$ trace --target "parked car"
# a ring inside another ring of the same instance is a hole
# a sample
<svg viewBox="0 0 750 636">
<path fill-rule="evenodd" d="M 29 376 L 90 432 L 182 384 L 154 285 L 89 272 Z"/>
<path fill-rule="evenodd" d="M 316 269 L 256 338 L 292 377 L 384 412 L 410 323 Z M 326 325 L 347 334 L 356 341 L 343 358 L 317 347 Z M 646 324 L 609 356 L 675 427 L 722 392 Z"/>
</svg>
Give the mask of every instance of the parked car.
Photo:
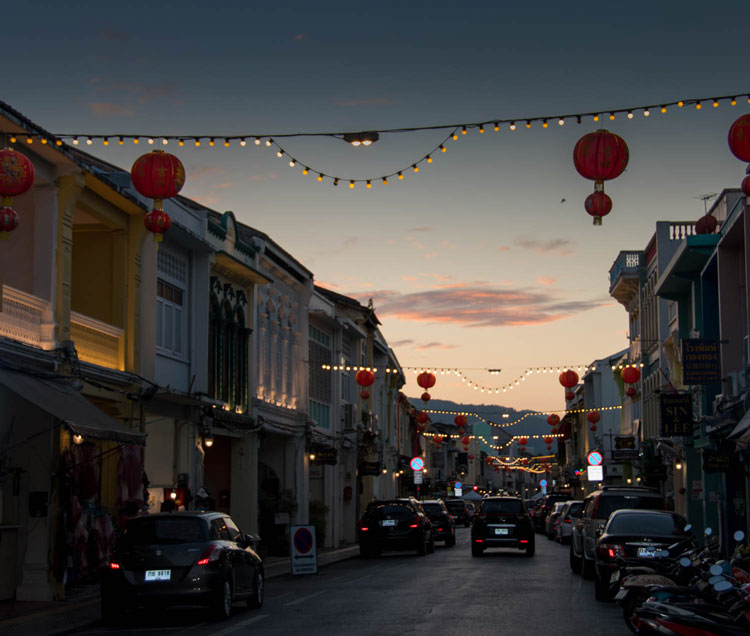
<svg viewBox="0 0 750 636">
<path fill-rule="evenodd" d="M 586 577 L 592 576 L 595 556 L 595 545 L 597 537 L 597 530 L 602 530 L 612 512 L 622 509 L 641 509 L 664 510 L 664 500 L 660 494 L 647 488 L 628 486 L 604 486 L 603 488 L 588 495 L 584 500 L 582 515 L 575 522 L 572 527 L 569 559 L 571 570 L 576 573 L 581 573 Z"/>
<path fill-rule="evenodd" d="M 533 556 L 535 549 L 535 535 L 530 515 L 522 499 L 515 497 L 486 497 L 480 502 L 478 511 L 474 516 L 471 532 L 471 544 L 472 556 L 478 557 L 482 556 L 485 549 L 499 547 L 525 550 L 527 556 Z"/>
<path fill-rule="evenodd" d="M 435 541 L 444 541 L 446 547 L 450 547 L 455 546 L 456 541 L 455 534 L 455 523 L 443 500 L 439 499 L 433 500 L 424 500 L 420 502 L 421 506 L 429 517 L 433 527 L 433 536 Z"/>
<path fill-rule="evenodd" d="M 420 556 L 434 552 L 434 544 L 433 527 L 428 515 L 415 498 L 399 498 L 398 499 L 376 500 L 369 503 L 363 516 L 358 525 L 358 534 L 360 554 L 363 558 L 376 557 L 384 550 L 407 550 L 414 549 Z"/>
<path fill-rule="evenodd" d="M 572 524 L 581 514 L 584 503 L 580 500 L 568 500 L 565 504 L 558 520 L 555 540 L 560 543 L 569 543 L 572 530 Z"/>
<path fill-rule="evenodd" d="M 551 493 L 542 497 L 537 505 L 533 519 L 535 530 L 540 533 L 544 533 L 545 531 L 546 518 L 551 511 L 555 503 L 559 502 L 563 502 L 570 499 L 570 493 Z"/>
<path fill-rule="evenodd" d="M 545 534 L 549 540 L 553 540 L 557 530 L 557 525 L 559 517 L 565 505 L 565 501 L 557 501 L 553 506 L 545 521 Z"/>
<path fill-rule="evenodd" d="M 465 502 L 461 499 L 456 498 L 450 499 L 445 499 L 445 503 L 448 510 L 453 517 L 456 525 L 462 525 L 467 528 L 471 523 L 471 517 Z"/>
<path fill-rule="evenodd" d="M 643 565 L 649 566 L 664 551 L 669 551 L 669 547 L 679 545 L 678 553 L 682 552 L 693 537 L 692 533 L 686 528 L 687 522 L 683 516 L 673 512 L 646 510 L 621 509 L 612 513 L 603 530 L 599 531 L 594 556 L 595 570 L 595 595 L 598 600 L 611 600 L 611 579 L 613 574 L 619 571 L 618 558 L 627 558 L 631 565 L 637 565 L 638 560 L 643 561 Z"/>
<path fill-rule="evenodd" d="M 261 607 L 264 599 L 264 570 L 262 560 L 255 551 L 253 538 L 243 534 L 228 515 L 216 512 L 186 511 L 151 514 L 132 518 L 112 555 L 101 584 L 101 612 L 105 622 L 116 622 L 126 609 L 141 605 L 209 605 L 218 619 L 229 618 L 233 601 L 244 600 L 252 607 Z"/>
</svg>

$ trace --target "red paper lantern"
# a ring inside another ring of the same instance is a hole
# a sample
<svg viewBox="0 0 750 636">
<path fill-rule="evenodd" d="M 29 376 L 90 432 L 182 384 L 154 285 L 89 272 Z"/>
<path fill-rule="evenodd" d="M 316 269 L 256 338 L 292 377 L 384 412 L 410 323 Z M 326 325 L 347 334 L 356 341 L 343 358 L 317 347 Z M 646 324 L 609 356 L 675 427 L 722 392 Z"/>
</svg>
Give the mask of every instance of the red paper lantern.
<svg viewBox="0 0 750 636">
<path fill-rule="evenodd" d="M 593 221 L 594 225 L 602 225 L 602 218 L 611 212 L 613 205 L 612 200 L 607 194 L 602 191 L 595 191 L 586 198 L 584 205 L 586 212 L 593 217 Z"/>
<path fill-rule="evenodd" d="M 576 144 L 573 155 L 573 159 L 576 169 L 582 177 L 595 181 L 595 191 L 586 201 L 586 211 L 594 217 L 594 225 L 601 225 L 601 218 L 611 211 L 612 205 L 611 199 L 603 193 L 604 182 L 618 177 L 626 169 L 629 158 L 629 151 L 627 145 L 623 139 L 617 135 L 605 130 L 599 130 L 583 136 Z"/>
<path fill-rule="evenodd" d="M 358 385 L 362 387 L 366 387 L 370 386 L 374 383 L 375 377 L 374 373 L 371 371 L 362 369 L 357 372 L 355 376 L 355 381 Z"/>
<path fill-rule="evenodd" d="M 579 378 L 578 374 L 574 371 L 570 370 L 565 370 L 560 374 L 559 379 L 560 384 L 567 389 L 571 388 L 578 384 Z"/>
<path fill-rule="evenodd" d="M 464 451 L 468 451 L 469 449 L 469 447 L 467 446 L 462 447 L 464 448 Z"/>
<path fill-rule="evenodd" d="M 750 114 L 745 114 L 738 118 L 732 125 L 729 130 L 728 137 L 728 142 L 731 152 L 740 160 L 746 162 L 750 162 Z"/>
<path fill-rule="evenodd" d="M 556 426 L 560 423 L 560 419 L 559 415 L 552 413 L 554 414 L 550 414 L 547 418 L 547 423 L 551 426 Z"/>
<path fill-rule="evenodd" d="M 428 392 L 424 392 L 421 396 L 421 398 L 425 403 L 429 402 L 429 401 L 431 397 L 429 393 Z"/>
<path fill-rule="evenodd" d="M 13 231 L 17 227 L 19 220 L 18 215 L 14 209 L 6 206 L 1 208 L 0 209 L 0 239 L 6 239 L 9 232 Z"/>
<path fill-rule="evenodd" d="M 474 456 L 473 454 L 469 454 L 468 457 L 469 461 L 472 462 L 473 462 Z"/>
<path fill-rule="evenodd" d="M 167 223 L 165 219 L 169 219 L 168 215 L 163 212 L 163 199 L 177 196 L 185 182 L 185 173 L 184 166 L 177 157 L 160 150 L 155 150 L 137 158 L 131 169 L 131 177 L 134 187 L 142 196 L 154 199 L 154 208 L 151 214 L 157 210 L 162 212 L 161 221 L 155 224 L 156 215 L 152 216 L 152 221 L 145 223 L 148 230 L 155 233 L 155 240 L 161 241 L 161 234 L 171 227 L 171 220 Z M 158 228 L 162 231 L 154 232 L 154 227 Z"/>
<path fill-rule="evenodd" d="M 464 427 L 460 427 L 459 429 L 458 427 L 458 434 L 461 436 L 463 436 L 465 432 L 465 428 Z"/>
<path fill-rule="evenodd" d="M 436 435 L 434 438 L 436 445 L 440 446 L 443 440 L 443 437 L 439 435 Z"/>
<path fill-rule="evenodd" d="M 436 381 L 436 377 L 432 372 L 424 371 L 418 375 L 417 380 L 418 385 L 424 389 L 428 390 L 435 385 Z"/>
<path fill-rule="evenodd" d="M 361 399 L 366 400 L 368 400 L 370 396 L 370 392 L 365 389 L 364 389 L 360 391 L 360 395 Z"/>
<path fill-rule="evenodd" d="M 416 421 L 420 424 L 425 424 L 429 419 L 429 417 L 427 413 L 423 411 L 419 411 L 416 416 Z"/>
<path fill-rule="evenodd" d="M 547 444 L 549 445 L 553 443 L 554 439 L 553 437 L 549 436 L 545 436 L 543 441 Z"/>
<path fill-rule="evenodd" d="M 34 179 L 34 170 L 33 165 L 29 159 L 23 154 L 10 148 L 0 149 L 0 196 L 4 198 L 9 198 L 20 195 L 27 191 L 32 187 Z M 10 205 L 9 201 L 4 201 L 4 205 Z"/>
<path fill-rule="evenodd" d="M 741 189 L 743 193 L 746 196 L 750 196 L 750 175 L 748 175 L 742 180 L 741 185 Z"/>
<path fill-rule="evenodd" d="M 552 450 L 552 447 L 549 443 L 547 446 L 547 450 L 550 451 Z"/>
<path fill-rule="evenodd" d="M 595 425 L 591 425 L 590 429 L 592 432 L 596 432 L 597 428 L 597 426 Z"/>
<path fill-rule="evenodd" d="M 528 463 L 528 458 L 525 458 L 525 456 L 522 460 L 522 464 L 525 465 L 529 464 Z"/>
<path fill-rule="evenodd" d="M 573 391 L 566 391 L 565 394 L 565 399 L 568 401 L 572 401 L 575 397 L 575 395 Z"/>
<path fill-rule="evenodd" d="M 641 376 L 641 372 L 637 367 L 633 366 L 626 366 L 622 371 L 621 376 L 623 380 L 626 384 L 634 384 L 639 380 Z"/>
<path fill-rule="evenodd" d="M 467 436 L 466 436 L 461 439 L 462 444 L 467 445 L 470 443 L 470 438 Z"/>
<path fill-rule="evenodd" d="M 519 445 L 524 446 L 528 444 L 529 438 L 527 437 L 519 437 L 518 440 Z"/>
<path fill-rule="evenodd" d="M 161 235 L 171 227 L 172 223 L 171 219 L 168 214 L 161 209 L 155 208 L 150 212 L 144 217 L 144 224 L 148 231 L 152 232 L 157 242 L 162 240 Z"/>
<path fill-rule="evenodd" d="M 626 391 L 627 396 L 628 396 L 634 399 L 637 394 L 637 392 L 635 388 L 633 387 L 629 387 Z"/>
<path fill-rule="evenodd" d="M 454 423 L 460 428 L 466 426 L 467 422 L 468 421 L 466 416 L 464 415 L 456 415 L 454 419 Z"/>
<path fill-rule="evenodd" d="M 714 216 L 710 214 L 706 214 L 697 221 L 695 225 L 695 230 L 696 234 L 713 234 L 717 228 L 718 222 Z M 744 184 L 748 177 L 746 177 L 742 184 Z"/>
<path fill-rule="evenodd" d="M 588 421 L 592 424 L 595 424 L 600 421 L 601 417 L 600 413 L 595 410 L 593 410 L 588 413 L 586 417 Z"/>
</svg>

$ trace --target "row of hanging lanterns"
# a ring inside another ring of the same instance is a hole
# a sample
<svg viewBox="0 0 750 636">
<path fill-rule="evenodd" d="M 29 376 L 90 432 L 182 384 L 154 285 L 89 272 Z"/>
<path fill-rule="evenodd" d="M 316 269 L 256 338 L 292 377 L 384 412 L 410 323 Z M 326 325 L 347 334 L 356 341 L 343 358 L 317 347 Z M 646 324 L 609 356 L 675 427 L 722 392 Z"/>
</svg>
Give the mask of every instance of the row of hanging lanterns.
<svg viewBox="0 0 750 636">
<path fill-rule="evenodd" d="M 34 179 L 34 168 L 30 160 L 23 154 L 10 148 L 0 149 L 0 197 L 2 197 L 2 205 L 0 209 L 0 238 L 7 239 L 8 233 L 14 230 L 19 222 L 18 213 L 11 207 L 13 197 L 18 196 L 26 192 L 32 187 Z"/>
</svg>

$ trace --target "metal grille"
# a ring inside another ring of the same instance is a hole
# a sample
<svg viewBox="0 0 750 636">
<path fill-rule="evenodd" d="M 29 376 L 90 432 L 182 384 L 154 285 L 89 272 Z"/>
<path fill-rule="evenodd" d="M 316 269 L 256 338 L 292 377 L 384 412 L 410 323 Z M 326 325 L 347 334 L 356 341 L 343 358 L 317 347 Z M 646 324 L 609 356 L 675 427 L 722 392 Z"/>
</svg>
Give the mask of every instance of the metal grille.
<svg viewBox="0 0 750 636">
<path fill-rule="evenodd" d="M 162 247 L 158 252 L 158 271 L 177 281 L 184 282 L 186 281 L 187 264 L 185 260 L 175 255 Z"/>
</svg>

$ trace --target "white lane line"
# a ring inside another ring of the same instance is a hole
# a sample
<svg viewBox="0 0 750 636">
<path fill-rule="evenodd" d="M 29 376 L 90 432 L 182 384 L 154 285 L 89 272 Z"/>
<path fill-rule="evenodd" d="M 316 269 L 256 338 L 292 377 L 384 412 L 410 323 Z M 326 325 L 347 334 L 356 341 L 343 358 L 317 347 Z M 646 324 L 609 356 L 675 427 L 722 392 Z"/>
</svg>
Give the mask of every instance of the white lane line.
<svg viewBox="0 0 750 636">
<path fill-rule="evenodd" d="M 355 583 L 372 577 L 373 575 L 370 574 L 350 581 L 350 583 Z"/>
<path fill-rule="evenodd" d="M 334 582 L 342 579 L 346 577 L 343 576 L 339 576 L 331 579 L 328 579 L 328 582 Z"/>
<path fill-rule="evenodd" d="M 284 605 L 288 606 L 296 605 L 305 601 L 324 593 L 329 590 L 322 590 L 304 597 L 299 598 L 289 602 Z"/>
<path fill-rule="evenodd" d="M 255 623 L 268 617 L 270 615 L 260 615 L 247 619 L 217 632 L 213 632 L 210 636 L 225 636 L 226 634 L 230 634 L 239 630 L 248 625 Z"/>
</svg>

